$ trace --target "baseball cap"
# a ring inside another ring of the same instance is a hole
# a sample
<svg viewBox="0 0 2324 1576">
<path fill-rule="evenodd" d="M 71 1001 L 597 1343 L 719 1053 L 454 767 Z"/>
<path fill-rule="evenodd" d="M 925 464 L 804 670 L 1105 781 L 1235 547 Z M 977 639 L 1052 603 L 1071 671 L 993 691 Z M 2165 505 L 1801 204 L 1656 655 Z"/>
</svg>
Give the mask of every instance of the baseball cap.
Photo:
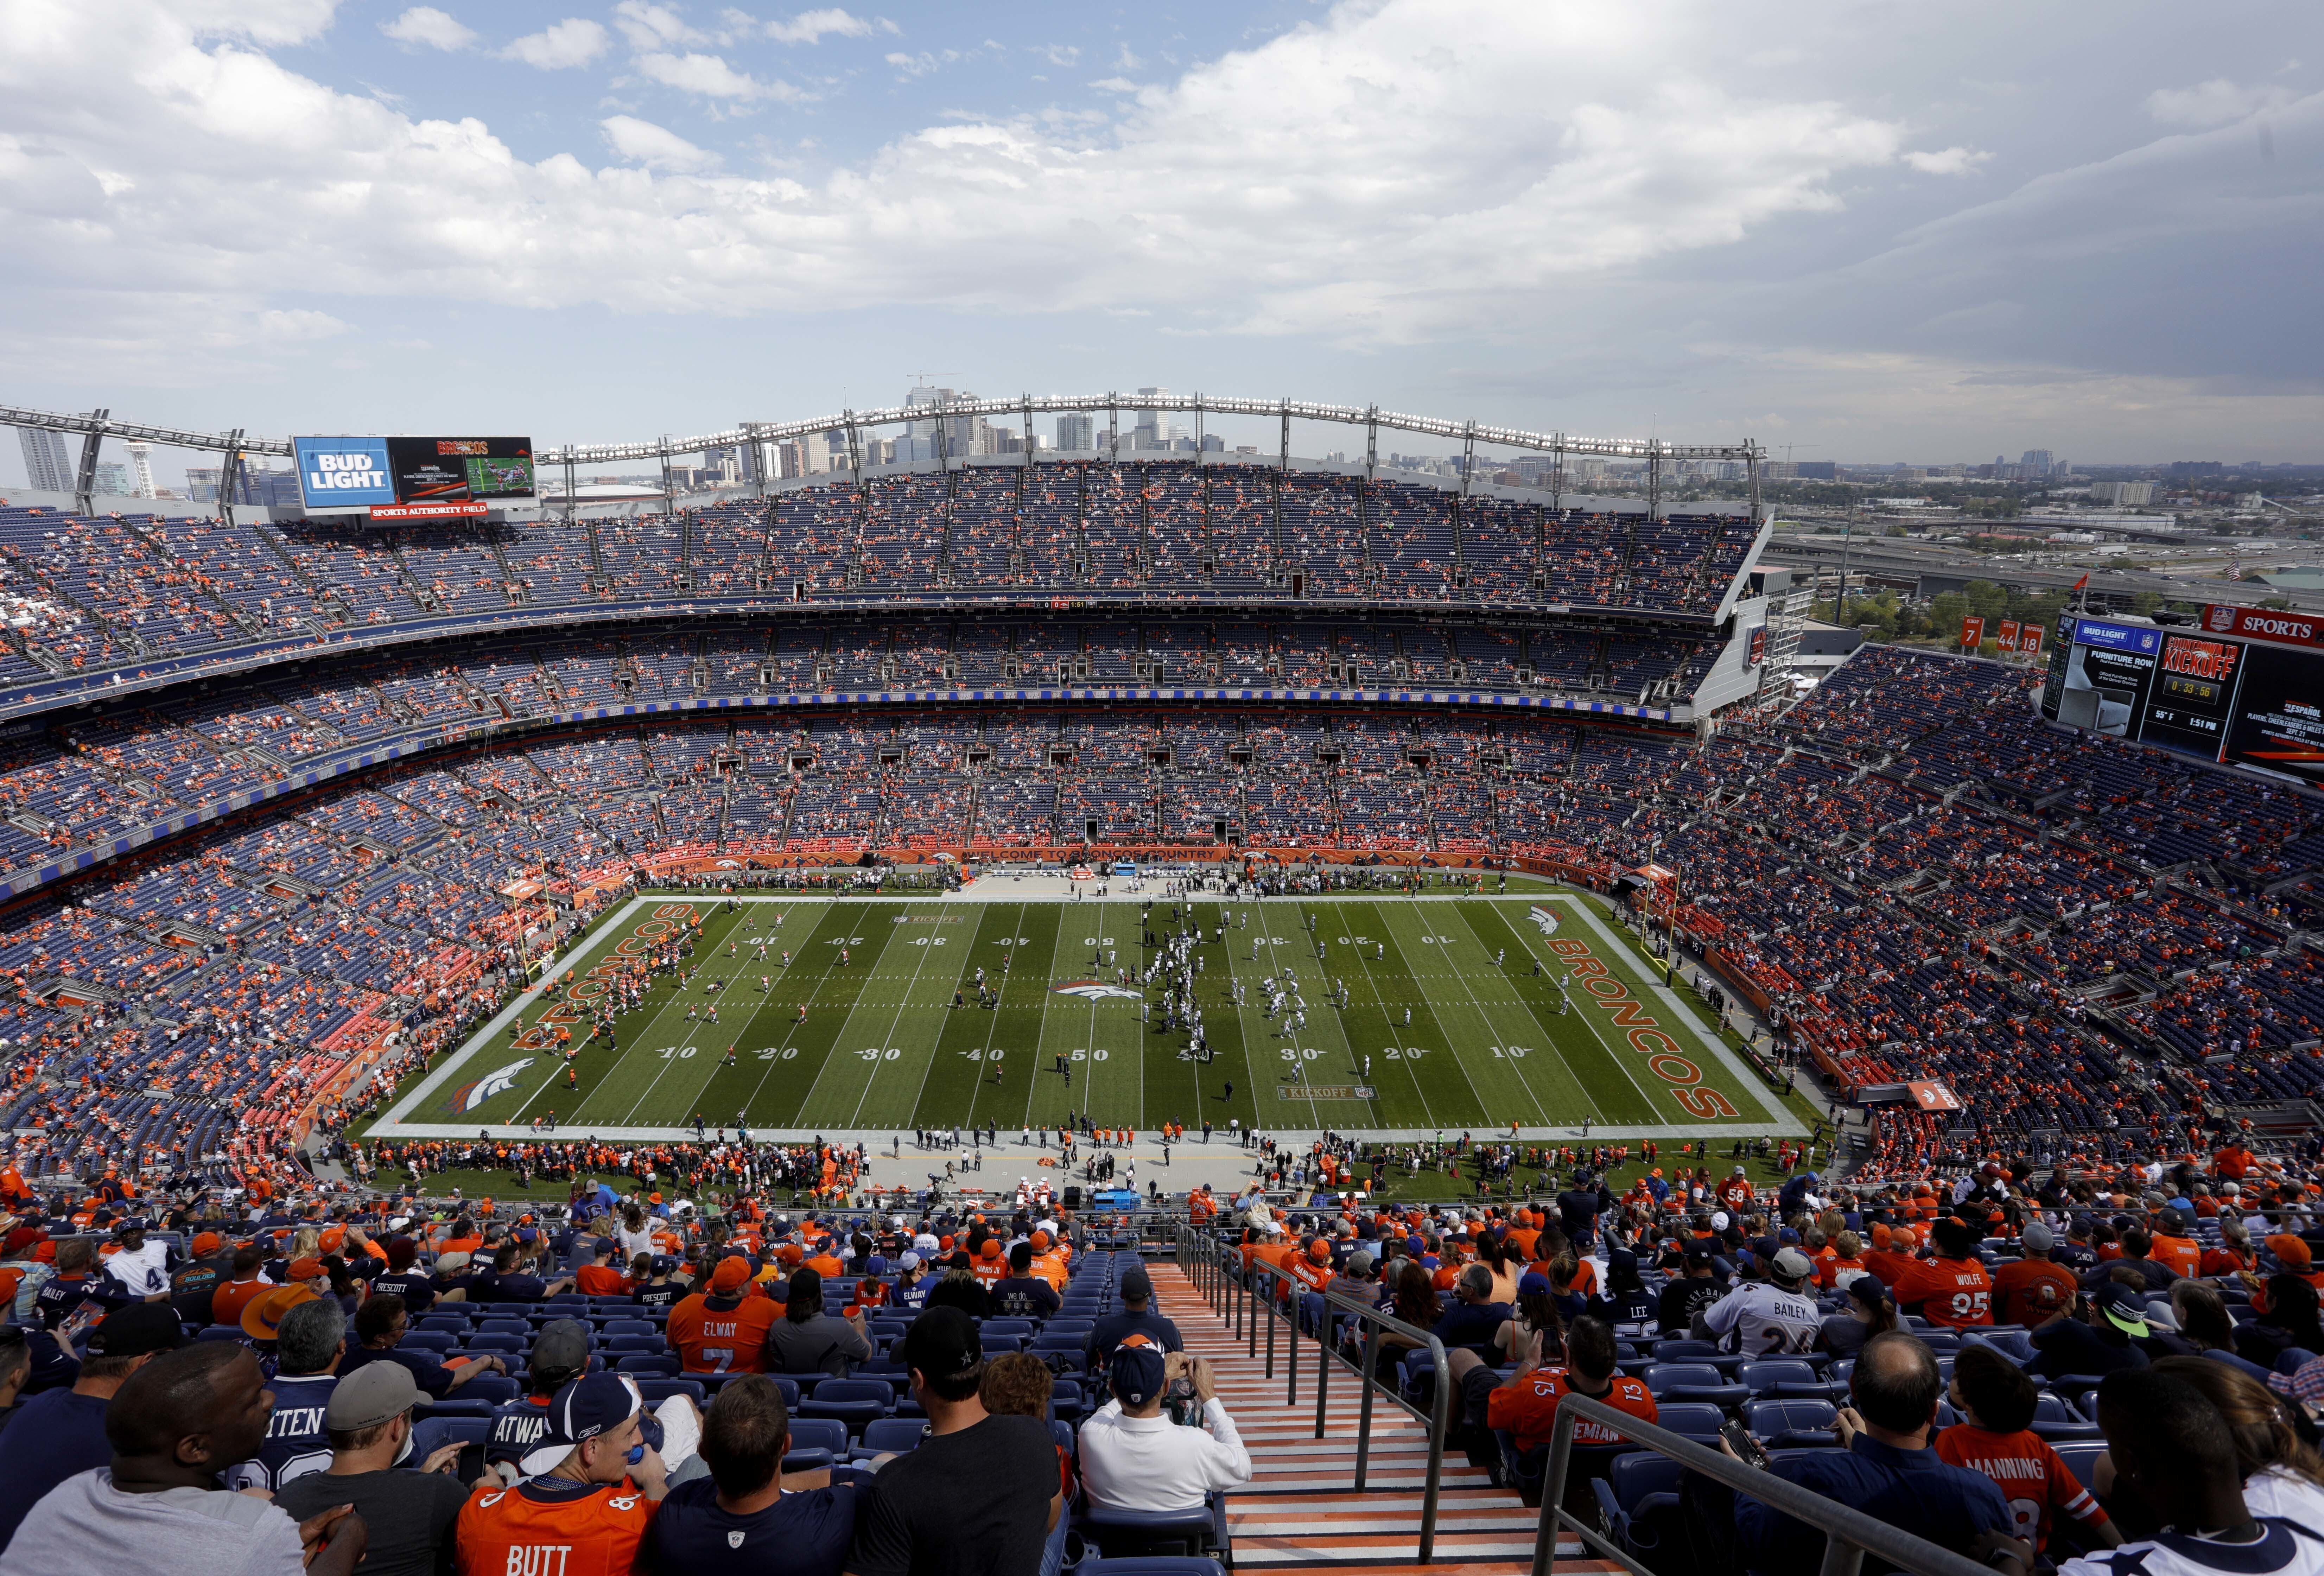
<svg viewBox="0 0 2324 1576">
<path fill-rule="evenodd" d="M 223 1241 L 217 1232 L 202 1231 L 194 1236 L 190 1245 L 193 1255 L 197 1258 L 206 1258 L 219 1252 Z"/>
<path fill-rule="evenodd" d="M 294 1282 L 307 1280 L 322 1276 L 327 1273 L 320 1260 L 311 1256 L 293 1259 L 288 1265 L 286 1274 L 289 1280 Z"/>
<path fill-rule="evenodd" d="M 534 1449 L 522 1459 L 520 1469 L 529 1477 L 547 1472 L 559 1464 L 577 1444 L 617 1427 L 644 1408 L 641 1396 L 629 1377 L 607 1372 L 586 1375 L 563 1386 L 550 1404 L 549 1427 Z"/>
<path fill-rule="evenodd" d="M 1531 1295 L 1554 1295 L 1554 1287 L 1546 1276 L 1536 1271 L 1526 1271 L 1518 1279 L 1517 1292 L 1519 1296 Z"/>
<path fill-rule="evenodd" d="M 2051 1228 L 2043 1222 L 2038 1221 L 2027 1223 L 2021 1235 L 2024 1247 L 2030 1250 L 2046 1252 L 2054 1246 L 2055 1237 Z"/>
<path fill-rule="evenodd" d="M 1123 1274 L 1119 1284 L 1120 1294 L 1123 1298 L 1149 1299 L 1153 1295 L 1153 1286 L 1149 1276 L 1143 1268 L 1134 1268 Z"/>
<path fill-rule="evenodd" d="M 533 1343 L 530 1366 L 536 1374 L 545 1371 L 579 1371 L 587 1369 L 590 1352 L 588 1332 L 577 1320 L 559 1319 L 542 1326 Z"/>
<path fill-rule="evenodd" d="M 1167 1379 L 1167 1367 L 1162 1349 L 1142 1337 L 1134 1337 L 1115 1349 L 1109 1364 L 1110 1382 L 1115 1396 L 1126 1406 L 1141 1405 L 1160 1395 Z"/>
<path fill-rule="evenodd" d="M 1730 1225 L 1730 1218 L 1725 1211 L 1715 1211 L 1710 1217 L 1710 1227 L 1714 1231 L 1724 1231 Z"/>
<path fill-rule="evenodd" d="M 1774 1256 L 1772 1267 L 1775 1274 L 1786 1279 L 1795 1280 L 1803 1279 L 1813 1272 L 1813 1265 L 1805 1254 L 1794 1248 L 1784 1248 Z"/>
<path fill-rule="evenodd" d="M 924 1311 L 907 1330 L 903 1343 L 903 1360 L 907 1369 L 915 1369 L 938 1381 L 965 1378 L 982 1361 L 981 1346 L 975 1324 L 964 1312 L 955 1307 L 943 1306 Z"/>
<path fill-rule="evenodd" d="M 1360 1277 L 1369 1275 L 1374 1267 L 1374 1257 L 1369 1252 L 1360 1250 L 1350 1255 L 1344 1267 L 1351 1276 Z"/>
<path fill-rule="evenodd" d="M 369 1362 L 337 1382 L 325 1409 L 325 1428 L 335 1432 L 352 1433 L 379 1425 L 410 1410 L 422 1398 L 410 1369 L 394 1361 Z"/>
<path fill-rule="evenodd" d="M 2106 1320 L 2117 1330 L 2133 1337 L 2144 1337 L 2150 1333 L 2144 1314 L 2144 1300 L 2140 1295 L 2118 1282 L 2110 1282 L 2099 1287 L 2093 1299 Z"/>
<path fill-rule="evenodd" d="M 675 1260 L 668 1255 L 659 1255 L 651 1258 L 649 1267 L 650 1274 L 657 1276 L 666 1276 L 673 1272 L 676 1267 Z"/>
<path fill-rule="evenodd" d="M 901 1270 L 909 1271 L 918 1269 L 923 1262 L 920 1255 L 917 1251 L 906 1250 L 899 1257 L 898 1263 Z"/>
<path fill-rule="evenodd" d="M 184 1337 L 174 1310 L 168 1304 L 128 1304 L 109 1313 L 90 1334 L 88 1349 L 92 1356 L 125 1357 L 173 1350 L 184 1344 Z"/>
<path fill-rule="evenodd" d="M 272 1341 L 277 1338 L 281 1319 L 292 1308 L 307 1302 L 317 1300 L 317 1295 L 306 1284 L 294 1282 L 271 1290 L 245 1305 L 240 1321 L 243 1331 L 254 1340 Z M 168 1312 L 165 1304 L 150 1304 Z"/>
<path fill-rule="evenodd" d="M 711 1293 L 717 1295 L 731 1295 L 744 1286 L 751 1278 L 751 1269 L 747 1261 L 740 1257 L 731 1255 L 721 1259 L 712 1271 L 709 1283 Z"/>
<path fill-rule="evenodd" d="M 466 1250 L 456 1250 L 439 1255 L 435 1262 L 435 1271 L 440 1275 L 448 1275 L 469 1267 L 472 1256 Z"/>
<path fill-rule="evenodd" d="M 1688 1240 L 1684 1246 L 1684 1257 L 1691 1261 L 1709 1262 L 1718 1257 L 1719 1246 L 1713 1240 L 1698 1238 Z"/>
<path fill-rule="evenodd" d="M 2305 1270 L 2310 1262 L 2311 1253 L 2308 1244 L 2303 1239 L 2287 1232 L 2268 1235 L 2264 1240 L 2264 1246 L 2286 1269 Z"/>
</svg>

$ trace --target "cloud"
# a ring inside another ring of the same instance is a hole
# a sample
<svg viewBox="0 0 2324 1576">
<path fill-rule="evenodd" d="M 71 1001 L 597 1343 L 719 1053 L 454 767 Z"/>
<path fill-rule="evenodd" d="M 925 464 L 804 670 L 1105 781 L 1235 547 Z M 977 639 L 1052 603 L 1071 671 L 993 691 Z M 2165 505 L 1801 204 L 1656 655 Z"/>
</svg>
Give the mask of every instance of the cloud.
<svg viewBox="0 0 2324 1576">
<path fill-rule="evenodd" d="M 626 115 L 616 115 L 600 122 L 607 143 L 625 161 L 648 168 L 683 172 L 697 172 L 715 167 L 718 156 L 696 145 L 659 125 Z"/>
<path fill-rule="evenodd" d="M 646 0 L 622 0 L 614 8 L 615 24 L 632 49 L 643 51 L 660 49 L 674 45 L 706 41 L 706 36 L 687 24 L 672 8 Z"/>
<path fill-rule="evenodd" d="M 2280 108 L 2294 101 L 2295 94 L 2282 86 L 2243 87 L 2225 78 L 2214 78 L 2190 88 L 2159 89 L 2150 94 L 2144 104 L 2149 115 L 2160 124 L 2206 129 L 2240 121 L 2264 110 Z"/>
<path fill-rule="evenodd" d="M 1902 161 L 1910 167 L 1925 174 L 1945 176 L 1969 174 L 1993 157 L 1989 152 L 1973 151 L 1962 146 L 1954 146 L 1935 152 L 1907 151 L 1901 155 Z"/>
<path fill-rule="evenodd" d="M 307 342 L 336 337 L 354 331 L 351 325 L 327 313 L 309 309 L 268 309 L 259 313 L 256 319 L 256 333 L 261 339 L 279 343 Z"/>
<path fill-rule="evenodd" d="M 885 63 L 897 69 L 902 77 L 907 78 L 926 76 L 939 69 L 939 61 L 934 54 L 927 51 L 915 53 L 890 52 L 883 57 Z"/>
<path fill-rule="evenodd" d="M 1114 77 L 1093 80 L 1089 84 L 1092 88 L 1103 91 L 1114 93 L 1137 93 L 1139 89 L 1139 85 L 1124 78 Z"/>
<path fill-rule="evenodd" d="M 585 66 L 603 54 L 610 47 L 610 37 L 605 28 L 596 21 L 582 18 L 568 18 L 554 23 L 540 32 L 514 39 L 502 52 L 503 56 L 542 70 L 570 69 Z"/>
<path fill-rule="evenodd" d="M 765 36 L 780 42 L 816 44 L 825 36 L 867 37 L 881 32 L 893 34 L 901 32 L 895 23 L 885 18 L 862 18 L 836 7 L 810 10 L 790 18 L 770 20 L 765 25 Z"/>
<path fill-rule="evenodd" d="M 706 97 L 742 102 L 761 100 L 798 103 L 809 96 L 783 81 L 762 82 L 748 73 L 735 70 L 720 56 L 689 52 L 681 56 L 660 52 L 641 54 L 634 62 L 639 72 L 652 81 Z"/>
<path fill-rule="evenodd" d="M 431 6 L 422 5 L 408 9 L 390 22 L 380 24 L 380 31 L 388 37 L 408 44 L 423 45 L 448 52 L 465 50 L 476 41 L 478 35 L 443 10 Z"/>
</svg>

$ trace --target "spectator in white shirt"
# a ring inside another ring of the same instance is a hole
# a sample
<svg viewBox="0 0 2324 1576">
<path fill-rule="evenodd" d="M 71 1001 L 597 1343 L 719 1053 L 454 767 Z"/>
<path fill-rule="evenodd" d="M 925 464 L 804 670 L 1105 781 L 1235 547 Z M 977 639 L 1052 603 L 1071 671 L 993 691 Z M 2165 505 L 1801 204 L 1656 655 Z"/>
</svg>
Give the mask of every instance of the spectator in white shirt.
<svg viewBox="0 0 2324 1576">
<path fill-rule="evenodd" d="M 1112 1352 L 1109 1371 L 1113 1398 L 1084 1422 L 1080 1433 L 1079 1454 L 1084 1487 L 1094 1508 L 1168 1513 L 1199 1507 L 1212 1491 L 1242 1487 L 1253 1475 L 1252 1462 L 1231 1420 L 1216 1396 L 1210 1366 L 1135 1337 Z M 1201 1410 L 1199 1424 L 1181 1424 L 1164 1413 L 1165 1393 L 1183 1376 Z"/>
</svg>

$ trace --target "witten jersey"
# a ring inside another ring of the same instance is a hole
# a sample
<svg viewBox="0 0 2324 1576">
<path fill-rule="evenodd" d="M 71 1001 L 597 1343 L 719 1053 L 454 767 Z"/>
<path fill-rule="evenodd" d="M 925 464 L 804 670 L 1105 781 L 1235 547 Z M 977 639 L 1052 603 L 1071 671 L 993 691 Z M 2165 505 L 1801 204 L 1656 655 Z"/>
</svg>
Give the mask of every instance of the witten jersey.
<svg viewBox="0 0 2324 1576">
<path fill-rule="evenodd" d="M 224 1474 L 229 1489 L 254 1488 L 273 1492 L 301 1477 L 328 1469 L 333 1453 L 325 1431 L 325 1411 L 337 1382 L 336 1375 L 277 1376 L 267 1382 L 275 1400 L 266 1436 L 255 1458 L 235 1464 Z"/>
</svg>

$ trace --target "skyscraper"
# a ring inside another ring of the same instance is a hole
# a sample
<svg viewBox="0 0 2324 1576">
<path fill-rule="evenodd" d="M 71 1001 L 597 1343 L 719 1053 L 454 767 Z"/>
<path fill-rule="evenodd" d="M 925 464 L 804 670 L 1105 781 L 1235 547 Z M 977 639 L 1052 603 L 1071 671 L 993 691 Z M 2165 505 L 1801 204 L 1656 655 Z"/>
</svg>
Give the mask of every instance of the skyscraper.
<svg viewBox="0 0 2324 1576">
<path fill-rule="evenodd" d="M 1093 416 L 1085 412 L 1060 414 L 1056 419 L 1056 447 L 1066 452 L 1086 452 L 1094 449 Z"/>
<path fill-rule="evenodd" d="M 77 463 L 62 434 L 42 429 L 19 428 L 19 436 L 26 467 L 29 486 L 36 490 L 63 493 L 73 492 L 77 479 Z"/>
<path fill-rule="evenodd" d="M 1169 434 L 1163 413 L 1152 409 L 1139 409 L 1132 433 L 1132 447 L 1139 450 L 1167 447 Z M 1150 400 L 1168 397 L 1167 388 L 1140 387 L 1137 392 L 1141 398 Z"/>
</svg>

